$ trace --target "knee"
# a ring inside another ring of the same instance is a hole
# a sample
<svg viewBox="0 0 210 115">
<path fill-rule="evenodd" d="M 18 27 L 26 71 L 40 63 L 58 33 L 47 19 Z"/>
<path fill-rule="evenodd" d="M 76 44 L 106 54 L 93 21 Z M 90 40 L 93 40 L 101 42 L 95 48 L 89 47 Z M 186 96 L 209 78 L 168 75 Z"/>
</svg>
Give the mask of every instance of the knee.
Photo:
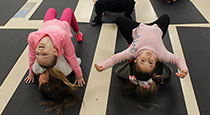
<svg viewBox="0 0 210 115">
<path fill-rule="evenodd" d="M 64 11 L 65 12 L 73 13 L 73 10 L 70 8 L 65 8 Z"/>
<path fill-rule="evenodd" d="M 52 8 L 50 8 L 46 11 L 55 12 L 56 12 L 56 9 Z"/>
<path fill-rule="evenodd" d="M 117 26 L 121 25 L 121 23 L 122 23 L 124 18 L 126 18 L 124 16 L 120 16 L 116 18 L 116 22 Z"/>
<path fill-rule="evenodd" d="M 162 17 L 164 20 L 165 21 L 168 23 L 170 23 L 170 18 L 167 14 L 163 14 L 165 15 L 162 15 Z"/>
</svg>

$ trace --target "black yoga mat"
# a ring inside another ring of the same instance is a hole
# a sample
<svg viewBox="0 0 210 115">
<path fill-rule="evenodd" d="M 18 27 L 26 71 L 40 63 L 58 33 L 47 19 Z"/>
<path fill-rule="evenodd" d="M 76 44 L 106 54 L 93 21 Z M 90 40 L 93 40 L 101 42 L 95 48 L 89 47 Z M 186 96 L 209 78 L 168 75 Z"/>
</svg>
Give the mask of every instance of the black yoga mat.
<svg viewBox="0 0 210 115">
<path fill-rule="evenodd" d="M 1 0 L 0 9 L 0 26 L 2 26 L 6 24 L 16 13 L 17 12 L 18 12 L 23 5 L 28 1 L 26 0 L 3 0 L 2 2 Z"/>
<path fill-rule="evenodd" d="M 170 16 L 171 22 L 171 23 L 175 24 L 196 23 L 208 23 L 207 21 L 198 10 L 193 4 L 190 0 L 177 0 L 177 2 L 169 4 L 166 3 L 165 0 L 150 0 L 155 11 L 158 16 L 161 16 L 163 14 L 168 14 Z"/>
<path fill-rule="evenodd" d="M 178 27 L 178 31 L 183 50 L 184 51 L 185 59 L 187 60 L 187 64 L 190 71 L 190 75 L 195 93 L 198 105 L 200 110 L 200 114 L 202 115 L 206 115 L 210 113 L 210 108 L 209 110 L 210 104 L 210 91 L 209 89 L 210 85 L 209 83 L 210 79 L 209 74 L 210 76 L 210 69 L 209 67 L 210 63 L 209 58 L 210 60 L 210 28 L 206 28 L 202 27 L 203 28 L 197 27 Z"/>
<path fill-rule="evenodd" d="M 8 74 L 16 62 L 19 57 L 22 53 L 27 45 L 27 39 L 28 35 L 32 30 L 24 30 L 8 29 L 0 29 L 1 40 L 0 45 L 1 58 L 0 59 L 0 85 L 1 85 Z"/>
<path fill-rule="evenodd" d="M 156 99 L 154 102 L 158 106 L 154 107 L 154 110 L 143 110 L 139 108 L 135 102 L 129 100 L 122 96 L 122 90 L 125 85 L 125 81 L 117 77 L 114 71 L 118 65 L 116 65 L 113 69 L 112 75 L 111 82 L 109 97 L 107 108 L 107 115 L 155 115 L 153 114 L 160 115 L 186 115 L 187 113 L 183 96 L 180 82 L 178 77 L 173 73 L 169 82 L 165 85 L 159 89 Z M 116 52 L 122 51 L 124 49 L 128 46 L 121 34 L 118 34 L 118 37 L 116 47 Z M 170 42 L 168 34 L 166 34 L 163 40 L 168 50 L 172 52 L 172 48 Z M 177 70 L 173 67 L 175 66 L 170 65 L 173 69 L 174 72 Z"/>
<path fill-rule="evenodd" d="M 36 11 L 35 12 L 30 19 L 31 20 L 43 20 L 46 12 L 47 10 L 47 9 L 51 8 L 55 8 L 57 12 L 57 16 L 58 18 L 61 17 L 62 13 L 65 8 L 70 8 L 74 11 L 77 5 L 78 1 L 76 0 L 58 0 L 60 1 L 54 0 L 43 0 L 43 1 Z"/>
</svg>

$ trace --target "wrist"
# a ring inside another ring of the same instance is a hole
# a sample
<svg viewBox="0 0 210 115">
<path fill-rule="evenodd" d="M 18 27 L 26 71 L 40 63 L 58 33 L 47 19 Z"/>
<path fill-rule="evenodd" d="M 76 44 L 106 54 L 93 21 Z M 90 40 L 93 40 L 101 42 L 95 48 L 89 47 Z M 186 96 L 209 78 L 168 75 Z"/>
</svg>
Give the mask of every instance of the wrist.
<svg viewBox="0 0 210 115">
<path fill-rule="evenodd" d="M 29 75 L 30 77 L 34 77 L 34 75 L 30 74 Z"/>
</svg>

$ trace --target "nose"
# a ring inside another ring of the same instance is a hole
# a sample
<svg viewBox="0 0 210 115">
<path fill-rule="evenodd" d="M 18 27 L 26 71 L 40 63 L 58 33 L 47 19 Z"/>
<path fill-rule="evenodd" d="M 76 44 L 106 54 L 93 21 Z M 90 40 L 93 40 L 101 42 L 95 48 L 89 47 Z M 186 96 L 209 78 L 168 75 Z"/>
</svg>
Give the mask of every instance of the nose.
<svg viewBox="0 0 210 115">
<path fill-rule="evenodd" d="M 151 57 L 150 55 L 147 55 L 147 56 L 148 61 Z"/>
<path fill-rule="evenodd" d="M 43 50 L 39 48 L 37 50 L 37 54 L 39 54 L 43 52 Z"/>
</svg>

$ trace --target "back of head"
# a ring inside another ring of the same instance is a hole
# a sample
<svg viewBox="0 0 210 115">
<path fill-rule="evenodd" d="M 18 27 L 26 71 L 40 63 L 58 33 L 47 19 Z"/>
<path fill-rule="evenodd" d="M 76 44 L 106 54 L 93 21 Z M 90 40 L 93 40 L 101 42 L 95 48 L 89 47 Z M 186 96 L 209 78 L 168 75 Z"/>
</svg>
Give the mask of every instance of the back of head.
<svg viewBox="0 0 210 115">
<path fill-rule="evenodd" d="M 154 100 L 154 96 L 156 95 L 158 88 L 155 82 L 152 80 L 152 83 L 151 83 L 149 88 L 145 88 L 140 86 L 139 84 L 135 84 L 130 82 L 126 85 L 125 86 L 123 90 L 123 96 L 124 96 L 134 101 L 140 105 L 143 106 L 145 106 L 145 104 L 149 104 L 150 103 Z M 152 79 L 153 76 L 153 73 L 146 73 L 139 71 L 138 70 L 136 65 L 134 65 L 132 70 L 134 75 L 138 81 L 139 80 L 142 81 L 146 81 L 146 82 L 151 79 Z"/>
<path fill-rule="evenodd" d="M 54 110 L 58 111 L 57 112 L 57 114 L 62 114 L 64 108 L 67 107 L 71 106 L 77 103 L 80 99 L 78 95 L 74 90 L 73 86 L 68 80 L 61 72 L 56 70 L 56 69 L 53 68 L 49 70 L 49 74 L 50 74 L 49 80 L 47 84 L 42 84 L 39 90 L 40 93 L 45 100 L 42 104 L 42 105 L 46 106 L 50 106 L 51 108 L 46 109 L 46 113 L 47 111 L 48 113 Z"/>
</svg>

